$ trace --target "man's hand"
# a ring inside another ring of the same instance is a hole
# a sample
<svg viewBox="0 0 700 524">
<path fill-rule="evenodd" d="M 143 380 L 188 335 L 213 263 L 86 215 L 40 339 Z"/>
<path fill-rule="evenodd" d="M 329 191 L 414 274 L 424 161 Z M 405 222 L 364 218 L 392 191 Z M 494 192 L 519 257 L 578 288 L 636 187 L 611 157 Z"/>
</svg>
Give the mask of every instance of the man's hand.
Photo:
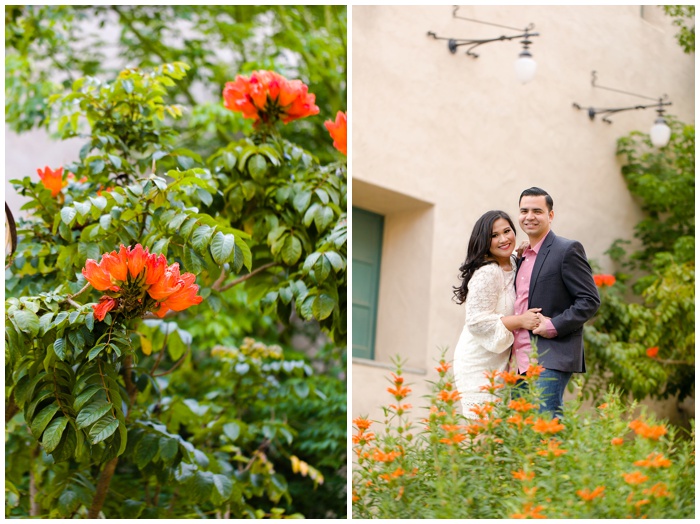
<svg viewBox="0 0 700 524">
<path fill-rule="evenodd" d="M 537 316 L 540 322 L 538 326 L 532 330 L 532 334 L 540 336 L 544 338 L 553 338 L 549 334 L 547 329 L 545 320 L 549 320 L 551 318 L 545 316 L 540 313 L 537 313 Z"/>
</svg>

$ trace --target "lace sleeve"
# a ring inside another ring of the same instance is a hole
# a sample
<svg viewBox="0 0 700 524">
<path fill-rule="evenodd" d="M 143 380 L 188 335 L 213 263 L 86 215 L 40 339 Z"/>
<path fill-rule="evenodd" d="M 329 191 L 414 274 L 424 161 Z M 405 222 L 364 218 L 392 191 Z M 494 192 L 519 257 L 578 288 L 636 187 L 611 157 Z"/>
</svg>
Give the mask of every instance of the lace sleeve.
<svg viewBox="0 0 700 524">
<path fill-rule="evenodd" d="M 478 269 L 474 274 L 468 284 L 468 292 L 465 304 L 466 308 L 466 324 L 470 332 L 479 344 L 489 351 L 500 354 L 512 345 L 514 338 L 513 334 L 508 330 L 500 319 L 504 315 L 496 311 L 503 292 L 504 280 L 499 268 L 494 264 L 489 264 Z"/>
</svg>

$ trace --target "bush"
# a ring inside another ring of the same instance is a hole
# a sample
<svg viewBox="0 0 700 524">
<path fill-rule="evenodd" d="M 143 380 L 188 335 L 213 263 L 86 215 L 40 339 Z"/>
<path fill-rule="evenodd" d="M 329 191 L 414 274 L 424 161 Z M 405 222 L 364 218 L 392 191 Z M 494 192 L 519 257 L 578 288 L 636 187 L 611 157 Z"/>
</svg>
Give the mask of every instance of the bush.
<svg viewBox="0 0 700 524">
<path fill-rule="evenodd" d="M 535 407 L 540 392 L 533 385 L 541 367 L 531 366 L 525 378 L 529 388 L 514 395 L 516 377 L 513 373 L 490 374 L 491 390 L 499 396 L 499 401 L 478 410 L 478 420 L 470 420 L 457 413 L 459 394 L 454 388 L 448 365 L 443 358 L 438 369 L 440 379 L 433 385 L 429 408 L 420 428 L 411 422 L 413 408 L 406 402 L 411 390 L 404 382 L 399 363 L 388 390 L 396 403 L 384 408 L 386 428 L 372 430 L 372 422 L 363 417 L 354 420 L 353 518 L 692 518 L 694 514 L 694 440 L 682 439 L 680 431 L 654 419 L 636 404 L 624 405 L 619 395 L 611 389 L 597 407 L 589 412 L 579 413 L 579 401 L 567 403 L 562 422 L 539 415 Z"/>
</svg>

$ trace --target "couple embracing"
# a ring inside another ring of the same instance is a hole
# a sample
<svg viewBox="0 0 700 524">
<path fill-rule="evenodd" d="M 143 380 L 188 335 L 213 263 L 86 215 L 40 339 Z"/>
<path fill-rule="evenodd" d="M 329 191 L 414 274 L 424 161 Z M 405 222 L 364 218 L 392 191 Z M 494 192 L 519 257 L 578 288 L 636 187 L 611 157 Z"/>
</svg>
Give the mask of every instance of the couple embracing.
<svg viewBox="0 0 700 524">
<path fill-rule="evenodd" d="M 600 304 L 600 299 L 584 249 L 580 243 L 557 236 L 550 228 L 554 215 L 552 198 L 545 190 L 533 187 L 522 192 L 519 203 L 519 225 L 528 236 L 529 244 L 516 251 L 515 227 L 510 217 L 502 211 L 488 211 L 476 222 L 469 241 L 466 260 L 460 267 L 461 284 L 453 289 L 457 302 L 465 305 L 466 321 L 455 350 L 454 363 L 455 384 L 461 395 L 463 415 L 468 418 L 476 418 L 475 407 L 494 400 L 494 396 L 480 388 L 488 383 L 485 372 L 507 370 L 524 374 L 532 362 L 544 367 L 537 384 L 542 390 L 541 412 L 548 412 L 553 416 L 561 416 L 564 391 L 573 373 L 585 372 L 583 344 L 583 326 L 596 312 Z M 536 342 L 537 362 L 531 361 L 532 341 Z"/>
</svg>

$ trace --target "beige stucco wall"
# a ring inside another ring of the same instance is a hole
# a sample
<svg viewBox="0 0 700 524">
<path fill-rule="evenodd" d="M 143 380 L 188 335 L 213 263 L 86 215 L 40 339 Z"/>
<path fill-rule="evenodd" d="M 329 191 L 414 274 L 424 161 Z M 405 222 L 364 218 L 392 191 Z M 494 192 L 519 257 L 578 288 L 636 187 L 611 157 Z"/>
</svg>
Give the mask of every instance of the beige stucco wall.
<svg viewBox="0 0 700 524">
<path fill-rule="evenodd" d="M 586 114 L 571 107 L 574 102 L 586 107 L 621 107 L 649 103 L 640 99 L 591 87 L 591 70 L 597 70 L 599 85 L 655 97 L 666 93 L 672 102 L 669 112 L 688 122 L 694 122 L 694 55 L 684 55 L 674 38 L 676 29 L 657 7 L 624 6 L 463 6 L 458 15 L 513 27 L 534 23 L 539 36 L 532 39 L 531 51 L 539 66 L 534 81 L 521 86 L 514 78 L 513 64 L 522 46 L 516 41 L 491 43 L 477 48 L 478 59 L 448 52 L 446 41 L 428 38 L 427 31 L 454 38 L 489 38 L 516 32 L 452 18 L 452 6 L 352 6 L 352 204 L 386 216 L 376 338 L 376 362 L 352 361 L 352 415 L 384 420 L 379 406 L 388 404 L 386 366 L 396 354 L 407 360 L 408 381 L 414 383 L 413 406 L 423 405 L 425 379 L 433 380 L 440 347 L 449 347 L 449 359 L 462 327 L 464 310 L 450 300 L 474 221 L 486 210 L 502 209 L 516 218 L 519 192 L 530 186 L 542 186 L 554 197 L 554 232 L 583 242 L 588 255 L 606 271 L 614 269 L 604 253 L 616 238 L 630 238 L 642 214 L 626 188 L 615 153 L 616 139 L 634 130 L 648 131 L 656 115 L 653 110 L 623 112 L 612 116 L 613 124 L 589 120 Z"/>
</svg>

